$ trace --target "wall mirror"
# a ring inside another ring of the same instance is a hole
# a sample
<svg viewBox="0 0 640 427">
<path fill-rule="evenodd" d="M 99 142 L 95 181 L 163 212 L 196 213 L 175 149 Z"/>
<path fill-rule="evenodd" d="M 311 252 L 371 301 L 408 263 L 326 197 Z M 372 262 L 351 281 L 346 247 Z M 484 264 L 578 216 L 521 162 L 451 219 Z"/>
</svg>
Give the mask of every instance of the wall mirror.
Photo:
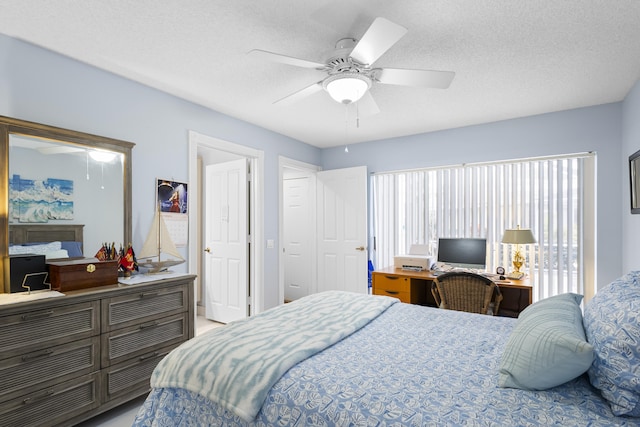
<svg viewBox="0 0 640 427">
<path fill-rule="evenodd" d="M 70 250 L 69 256 L 93 257 L 104 242 L 127 245 L 132 239 L 131 210 L 131 152 L 133 143 L 0 116 L 0 178 L 3 183 L 0 187 L 0 228 L 2 235 L 0 242 L 0 251 L 3 261 L 0 265 L 0 276 L 5 283 L 0 292 L 7 291 L 10 271 L 9 255 L 23 252 L 26 246 L 54 241 L 81 241 L 81 255 Z"/>
</svg>

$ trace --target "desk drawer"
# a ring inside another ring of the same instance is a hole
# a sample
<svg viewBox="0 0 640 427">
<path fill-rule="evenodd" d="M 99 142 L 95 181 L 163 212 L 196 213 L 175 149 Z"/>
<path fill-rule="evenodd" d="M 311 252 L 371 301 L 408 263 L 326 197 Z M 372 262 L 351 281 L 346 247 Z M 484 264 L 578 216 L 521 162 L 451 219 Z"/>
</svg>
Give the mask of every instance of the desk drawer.
<svg viewBox="0 0 640 427">
<path fill-rule="evenodd" d="M 411 295 L 410 292 L 405 292 L 393 291 L 382 289 L 377 288 L 373 290 L 373 294 L 376 295 L 380 295 L 398 298 L 401 302 L 408 303 L 412 303 L 411 299 Z"/>
<path fill-rule="evenodd" d="M 410 293 L 410 279 L 406 277 L 392 275 L 382 274 L 375 274 L 373 286 L 377 289 L 381 291 L 383 290 L 389 292 L 403 292 Z"/>
</svg>

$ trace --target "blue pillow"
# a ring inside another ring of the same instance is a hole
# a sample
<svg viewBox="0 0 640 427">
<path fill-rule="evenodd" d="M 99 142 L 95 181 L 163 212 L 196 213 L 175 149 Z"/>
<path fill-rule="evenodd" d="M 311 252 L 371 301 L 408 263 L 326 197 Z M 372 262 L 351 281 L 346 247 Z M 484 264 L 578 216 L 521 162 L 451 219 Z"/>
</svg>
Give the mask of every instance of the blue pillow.
<svg viewBox="0 0 640 427">
<path fill-rule="evenodd" d="M 70 257 L 83 257 L 82 244 L 81 242 L 71 241 L 62 241 L 61 244 L 61 249 L 63 249 L 67 250 L 69 258 Z"/>
<path fill-rule="evenodd" d="M 602 395 L 609 403 L 614 414 L 640 417 L 640 271 L 634 271 L 616 280 L 598 292 L 585 308 L 584 323 L 586 334 L 595 351 L 595 360 L 588 372 L 591 384 L 600 390 Z"/>
<path fill-rule="evenodd" d="M 527 390 L 543 390 L 557 386 L 575 378 L 587 371 L 593 360 L 593 347 L 586 340 L 582 320 L 582 312 L 579 305 L 582 300 L 582 295 L 567 293 L 541 300 L 522 311 L 505 347 L 500 365 L 498 382 L 499 386 Z"/>
</svg>

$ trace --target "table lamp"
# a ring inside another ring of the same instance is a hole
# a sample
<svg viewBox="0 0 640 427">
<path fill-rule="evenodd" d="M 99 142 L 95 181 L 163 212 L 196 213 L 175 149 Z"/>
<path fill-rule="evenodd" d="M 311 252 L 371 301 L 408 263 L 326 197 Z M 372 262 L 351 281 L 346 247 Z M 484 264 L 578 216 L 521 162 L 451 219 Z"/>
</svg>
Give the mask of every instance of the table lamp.
<svg viewBox="0 0 640 427">
<path fill-rule="evenodd" d="M 520 268 L 523 266 L 525 259 L 520 250 L 520 245 L 536 243 L 536 241 L 530 229 L 521 229 L 518 225 L 518 229 L 509 229 L 505 230 L 502 240 L 502 243 L 509 244 L 515 244 L 515 252 L 513 256 L 513 262 L 514 272 L 521 273 Z"/>
</svg>

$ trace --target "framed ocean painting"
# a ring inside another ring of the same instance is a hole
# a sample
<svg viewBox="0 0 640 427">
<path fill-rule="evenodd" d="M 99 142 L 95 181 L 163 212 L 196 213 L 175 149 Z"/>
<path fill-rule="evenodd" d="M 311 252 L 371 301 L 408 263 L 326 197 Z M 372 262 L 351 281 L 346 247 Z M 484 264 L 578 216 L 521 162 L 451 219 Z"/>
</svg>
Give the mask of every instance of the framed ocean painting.
<svg viewBox="0 0 640 427">
<path fill-rule="evenodd" d="M 74 216 L 73 187 L 73 180 L 50 178 L 39 180 L 26 179 L 14 174 L 9 180 L 9 219 L 14 222 L 29 223 L 45 223 L 51 220 L 72 220 Z"/>
</svg>

